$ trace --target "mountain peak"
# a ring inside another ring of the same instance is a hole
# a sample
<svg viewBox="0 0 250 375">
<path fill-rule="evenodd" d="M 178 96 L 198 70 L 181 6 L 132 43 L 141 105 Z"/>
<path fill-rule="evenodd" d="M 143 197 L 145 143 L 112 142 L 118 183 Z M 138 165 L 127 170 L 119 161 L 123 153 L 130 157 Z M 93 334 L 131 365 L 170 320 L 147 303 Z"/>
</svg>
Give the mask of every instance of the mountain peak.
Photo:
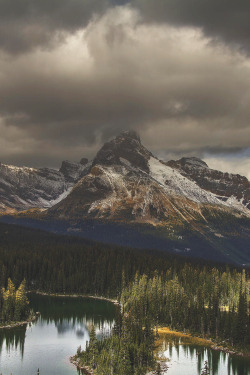
<svg viewBox="0 0 250 375">
<path fill-rule="evenodd" d="M 149 151 L 141 144 L 140 137 L 136 132 L 132 130 L 127 130 L 129 131 L 124 131 L 110 141 L 104 144 L 104 145 L 97 154 L 94 160 L 93 165 L 99 164 L 104 165 L 119 165 L 123 164 L 130 165 L 133 167 L 141 169 L 147 172 L 149 171 L 148 162 L 149 159 L 152 155 L 150 151 Z"/>
<path fill-rule="evenodd" d="M 190 168 L 209 168 L 207 164 L 201 159 L 197 157 L 184 157 L 178 160 L 171 160 L 166 163 L 168 165 L 174 168 L 182 168 L 186 167 Z"/>
<path fill-rule="evenodd" d="M 60 172 L 62 173 L 68 183 L 69 182 L 76 183 L 84 174 L 85 170 L 87 170 L 87 163 L 88 161 L 85 163 L 81 163 L 83 162 L 77 163 L 71 162 L 67 160 L 64 160 L 61 165 L 61 167 L 59 171 Z M 82 160 L 86 160 L 88 159 L 82 159 Z"/>
<path fill-rule="evenodd" d="M 136 131 L 132 130 L 125 130 L 120 133 L 117 138 L 122 137 L 130 138 L 136 140 L 141 143 L 140 137 L 138 133 Z"/>
<path fill-rule="evenodd" d="M 183 165 L 188 165 L 196 167 L 208 168 L 208 165 L 201 159 L 197 157 L 184 157 L 180 159 L 180 163 Z"/>
</svg>

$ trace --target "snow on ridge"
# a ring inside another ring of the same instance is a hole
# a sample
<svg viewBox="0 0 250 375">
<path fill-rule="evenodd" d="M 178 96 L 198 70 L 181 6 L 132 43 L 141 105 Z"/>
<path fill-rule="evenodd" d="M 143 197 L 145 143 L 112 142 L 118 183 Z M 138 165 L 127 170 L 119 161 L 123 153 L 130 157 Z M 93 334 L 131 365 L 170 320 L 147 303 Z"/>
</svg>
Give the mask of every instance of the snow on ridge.
<svg viewBox="0 0 250 375">
<path fill-rule="evenodd" d="M 218 199 L 216 195 L 201 188 L 195 183 L 197 182 L 192 181 L 180 174 L 177 170 L 165 165 L 157 159 L 152 156 L 149 161 L 150 176 L 163 186 L 166 192 L 178 195 L 182 195 L 191 200 L 197 203 L 206 203 L 219 205 L 223 205 L 237 210 L 242 211 L 249 215 L 250 215 L 249 210 L 239 201 L 234 197 L 232 197 L 225 201 L 225 202 Z"/>
<path fill-rule="evenodd" d="M 12 165 L 11 165 L 0 163 L 0 168 L 1 166 L 6 168 L 12 171 L 13 171 L 17 172 L 21 170 L 22 171 L 37 171 L 37 169 L 35 168 L 29 167 L 23 166 L 25 167 L 20 167 Z"/>
<path fill-rule="evenodd" d="M 152 156 L 149 161 L 150 175 L 158 182 L 170 193 L 174 193 L 178 195 L 183 195 L 188 198 L 195 202 L 200 203 L 209 203 L 218 204 L 219 200 L 211 193 L 205 191 L 198 186 L 195 182 L 190 180 L 179 173 L 177 170 L 165 165 L 157 159 Z"/>
<path fill-rule="evenodd" d="M 61 194 L 54 200 L 49 201 L 48 204 L 49 202 L 49 207 L 51 207 L 56 204 L 63 200 L 64 199 L 69 195 L 73 188 L 73 186 L 71 186 Z"/>
</svg>

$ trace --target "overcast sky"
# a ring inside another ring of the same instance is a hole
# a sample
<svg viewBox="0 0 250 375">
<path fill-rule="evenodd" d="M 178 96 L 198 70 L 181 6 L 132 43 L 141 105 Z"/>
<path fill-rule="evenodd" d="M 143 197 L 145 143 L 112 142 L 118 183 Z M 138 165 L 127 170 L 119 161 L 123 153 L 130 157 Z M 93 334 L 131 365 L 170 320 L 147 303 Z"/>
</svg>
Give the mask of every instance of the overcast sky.
<svg viewBox="0 0 250 375">
<path fill-rule="evenodd" d="M 102 144 L 125 129 L 135 129 L 140 133 L 143 143 L 154 153 L 165 160 L 188 155 L 203 157 L 211 167 L 236 172 L 250 177 L 250 6 L 246 0 L 142 0 L 123 1 L 100 0 L 0 0 L 0 161 L 19 165 L 59 167 L 62 159 L 79 160 L 85 156 L 91 158 Z"/>
</svg>

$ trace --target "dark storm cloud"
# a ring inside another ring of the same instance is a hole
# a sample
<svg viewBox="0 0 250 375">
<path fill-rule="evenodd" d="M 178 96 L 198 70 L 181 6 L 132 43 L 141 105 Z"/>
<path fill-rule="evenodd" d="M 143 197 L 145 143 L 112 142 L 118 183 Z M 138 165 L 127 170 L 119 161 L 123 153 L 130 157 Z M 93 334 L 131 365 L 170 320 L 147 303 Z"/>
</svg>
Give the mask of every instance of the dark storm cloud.
<svg viewBox="0 0 250 375">
<path fill-rule="evenodd" d="M 112 6 L 128 4 L 139 10 L 141 15 L 141 22 L 167 23 L 178 27 L 187 26 L 201 28 L 205 34 L 216 40 L 220 39 L 227 43 L 234 44 L 248 52 L 250 51 L 250 3 L 245 0 L 206 0 L 134 0 L 128 1 L 120 0 L 0 0 L 0 47 L 6 51 L 14 53 L 20 53 L 36 47 L 42 47 L 51 48 L 65 37 L 65 33 L 74 32 L 85 26 L 95 14 L 99 15 Z"/>
<path fill-rule="evenodd" d="M 197 27 L 202 29 L 204 33 L 214 38 L 223 40 L 227 43 L 234 44 L 250 53 L 250 3 L 245 0 L 132 0 L 130 3 L 141 11 L 145 20 L 152 22 L 166 22 L 176 26 L 184 26 Z"/>
<path fill-rule="evenodd" d="M 139 131 L 143 141 L 153 152 L 165 158 L 170 156 L 219 154 L 219 150 L 234 152 L 248 148 L 250 136 L 250 63 L 248 57 L 232 49 L 230 43 L 237 40 L 215 27 L 215 35 L 231 42 L 227 45 L 211 43 L 209 25 L 212 19 L 211 2 L 204 4 L 203 16 L 198 2 L 195 18 L 187 5 L 191 1 L 135 1 L 129 6 L 112 6 L 119 1 L 87 0 L 32 0 L 0 1 L 0 48 L 5 51 L 0 56 L 0 161 L 17 164 L 59 166 L 61 159 L 79 160 L 83 156 L 93 156 L 103 142 L 125 129 L 131 128 Z"/>
<path fill-rule="evenodd" d="M 102 14 L 111 3 L 107 0 L 10 0 L 0 0 L 0 47 L 7 52 L 16 53 L 22 53 L 36 47 L 52 47 L 65 37 L 65 33 L 74 32 L 83 27 L 90 21 L 94 14 Z"/>
</svg>

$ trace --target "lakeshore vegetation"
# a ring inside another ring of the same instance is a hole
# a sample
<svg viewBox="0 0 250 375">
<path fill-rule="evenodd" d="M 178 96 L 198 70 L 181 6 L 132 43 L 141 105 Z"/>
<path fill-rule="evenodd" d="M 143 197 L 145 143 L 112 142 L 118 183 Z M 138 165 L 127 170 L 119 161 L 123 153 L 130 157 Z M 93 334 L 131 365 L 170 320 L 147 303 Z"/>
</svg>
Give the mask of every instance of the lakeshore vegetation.
<svg viewBox="0 0 250 375">
<path fill-rule="evenodd" d="M 86 350 L 79 349 L 74 359 L 80 364 L 94 369 L 96 374 L 111 374 L 130 375 L 145 374 L 148 369 L 156 366 L 153 354 L 154 348 L 153 327 L 167 326 L 173 329 L 194 333 L 206 338 L 213 338 L 241 350 L 249 351 L 250 343 L 250 305 L 249 301 L 250 285 L 250 277 L 249 270 L 226 265 L 217 265 L 203 261 L 163 253 L 129 249 L 66 236 L 61 236 L 3 224 L 0 228 L 0 284 L 5 292 L 12 289 L 9 279 L 16 285 L 20 285 L 25 278 L 27 289 L 52 293 L 68 294 L 72 293 L 101 296 L 119 300 L 123 313 L 118 315 L 112 336 L 101 341 L 97 341 L 94 330 L 91 334 L 91 338 Z"/>
<path fill-rule="evenodd" d="M 30 314 L 29 303 L 26 293 L 26 282 L 24 279 L 17 289 L 9 277 L 6 289 L 3 286 L 0 292 L 0 325 L 4 325 L 7 323 L 18 322 L 26 320 Z"/>
</svg>

